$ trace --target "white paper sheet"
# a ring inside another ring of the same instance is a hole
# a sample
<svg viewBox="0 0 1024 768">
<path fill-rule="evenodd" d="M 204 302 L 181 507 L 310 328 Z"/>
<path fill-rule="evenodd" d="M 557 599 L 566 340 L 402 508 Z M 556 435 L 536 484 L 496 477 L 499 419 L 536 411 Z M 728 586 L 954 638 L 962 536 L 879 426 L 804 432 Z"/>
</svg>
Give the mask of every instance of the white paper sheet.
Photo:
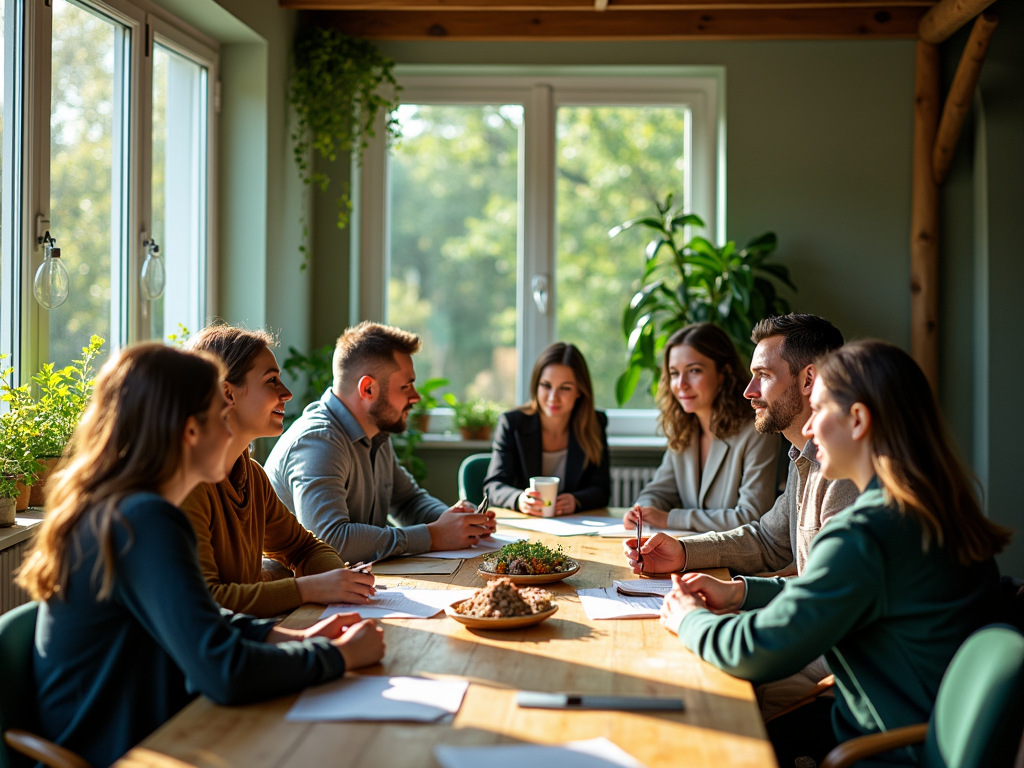
<svg viewBox="0 0 1024 768">
<path fill-rule="evenodd" d="M 620 594 L 624 593 L 631 596 L 639 595 L 644 596 L 651 596 L 649 595 L 662 596 L 666 595 L 673 589 L 673 583 L 671 579 L 635 579 L 631 580 L 617 580 L 613 582 L 613 586 Z"/>
<path fill-rule="evenodd" d="M 659 617 L 663 597 L 624 596 L 618 593 L 615 587 L 584 589 L 577 590 L 581 603 L 590 620 L 598 620 Z"/>
<path fill-rule="evenodd" d="M 465 747 L 446 745 L 435 745 L 434 755 L 443 768 L 520 768 L 524 766 L 557 766 L 561 768 L 645 768 L 644 764 L 634 758 L 608 739 L 600 737 L 594 739 L 572 742 L 560 745 L 545 745 L 523 744 Z"/>
<path fill-rule="evenodd" d="M 477 590 L 440 590 L 405 588 L 390 588 L 386 590 L 379 590 L 371 599 L 369 603 L 364 605 L 334 604 L 328 606 L 319 617 L 324 618 L 340 613 L 357 613 L 363 618 L 429 618 L 455 602 L 472 596 Z"/>
<path fill-rule="evenodd" d="M 604 527 L 598 531 L 598 535 L 603 537 L 620 538 L 636 538 L 636 528 L 627 530 L 621 522 L 615 526 Z M 660 532 L 664 533 L 674 538 L 680 538 L 697 535 L 695 532 L 676 529 L 664 529 L 645 525 L 643 534 L 645 538 Z"/>
<path fill-rule="evenodd" d="M 523 539 L 522 535 L 509 532 L 495 532 L 488 538 L 480 539 L 478 543 L 472 547 L 459 550 L 441 551 L 434 551 L 415 555 L 419 558 L 452 559 L 470 559 L 496 551 L 506 544 Z"/>
<path fill-rule="evenodd" d="M 621 520 L 612 517 L 571 515 L 557 518 L 500 518 L 497 522 L 502 525 L 559 536 L 566 536 L 596 534 L 604 529 L 613 527 L 617 525 L 621 527 Z"/>
<path fill-rule="evenodd" d="M 339 680 L 304 691 L 285 717 L 289 721 L 410 721 L 435 722 L 458 711 L 469 684 L 466 680 L 432 680 L 414 677 L 362 676 L 349 675 Z"/>
</svg>

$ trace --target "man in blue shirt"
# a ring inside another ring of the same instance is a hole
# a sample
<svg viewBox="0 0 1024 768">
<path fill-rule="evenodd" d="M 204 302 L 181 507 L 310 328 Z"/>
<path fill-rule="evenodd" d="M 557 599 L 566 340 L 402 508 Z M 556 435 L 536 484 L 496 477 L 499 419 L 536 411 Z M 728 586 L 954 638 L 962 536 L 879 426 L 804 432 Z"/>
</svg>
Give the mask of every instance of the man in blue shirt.
<svg viewBox="0 0 1024 768">
<path fill-rule="evenodd" d="M 412 356 L 422 345 L 417 335 L 392 327 L 366 321 L 345 331 L 338 340 L 333 359 L 334 385 L 316 402 L 310 404 L 279 440 L 264 466 L 277 495 L 307 529 L 336 549 L 344 560 L 369 562 L 388 556 L 467 548 L 494 530 L 493 513 L 481 515 L 466 501 L 450 507 L 426 493 L 397 461 L 389 435 L 404 432 L 409 411 L 418 400 Z M 401 525 L 397 527 L 388 526 L 388 515 Z"/>
</svg>

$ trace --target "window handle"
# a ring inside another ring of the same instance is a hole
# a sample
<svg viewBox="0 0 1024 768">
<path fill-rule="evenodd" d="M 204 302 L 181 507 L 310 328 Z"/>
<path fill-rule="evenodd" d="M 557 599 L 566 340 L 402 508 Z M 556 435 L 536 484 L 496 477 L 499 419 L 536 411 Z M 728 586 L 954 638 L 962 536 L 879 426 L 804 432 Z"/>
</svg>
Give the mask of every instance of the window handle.
<svg viewBox="0 0 1024 768">
<path fill-rule="evenodd" d="M 532 292 L 533 298 L 538 310 L 542 314 L 546 314 L 547 310 L 549 290 L 548 280 L 548 276 L 538 274 L 533 277 L 532 282 Z"/>
</svg>

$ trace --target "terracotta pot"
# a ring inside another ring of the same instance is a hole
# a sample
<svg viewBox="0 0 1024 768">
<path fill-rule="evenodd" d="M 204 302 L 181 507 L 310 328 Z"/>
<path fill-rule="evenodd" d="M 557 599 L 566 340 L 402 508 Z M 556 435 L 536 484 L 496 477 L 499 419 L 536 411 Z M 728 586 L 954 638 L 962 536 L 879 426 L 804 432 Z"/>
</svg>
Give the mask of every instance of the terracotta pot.
<svg viewBox="0 0 1024 768">
<path fill-rule="evenodd" d="M 491 439 L 492 426 L 483 426 L 470 428 L 464 427 L 458 428 L 464 440 L 479 440 L 486 441 Z"/>
<path fill-rule="evenodd" d="M 413 415 L 412 420 L 416 429 L 423 433 L 428 433 L 431 413 L 418 413 Z"/>
<path fill-rule="evenodd" d="M 23 483 L 19 481 L 17 487 L 19 491 L 19 495 L 16 499 L 16 510 L 20 512 L 26 510 L 30 504 L 31 488 Z"/>
<path fill-rule="evenodd" d="M 0 528 L 13 526 L 16 521 L 15 517 L 16 513 L 16 498 L 0 498 Z"/>
<path fill-rule="evenodd" d="M 46 484 L 50 476 L 60 460 L 60 457 L 50 457 L 48 458 L 39 458 L 38 461 L 43 465 L 43 469 L 38 473 L 38 477 L 35 484 L 29 488 L 30 492 L 29 506 L 38 507 L 42 507 L 45 502 L 45 496 Z"/>
</svg>

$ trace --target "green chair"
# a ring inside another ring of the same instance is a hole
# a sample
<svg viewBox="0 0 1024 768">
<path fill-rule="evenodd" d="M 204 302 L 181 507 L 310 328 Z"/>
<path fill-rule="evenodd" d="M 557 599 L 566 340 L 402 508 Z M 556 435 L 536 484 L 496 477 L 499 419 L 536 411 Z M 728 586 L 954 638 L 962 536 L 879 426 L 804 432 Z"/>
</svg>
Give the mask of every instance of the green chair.
<svg viewBox="0 0 1024 768">
<path fill-rule="evenodd" d="M 30 732 L 36 728 L 35 690 L 32 669 L 33 646 L 38 605 L 34 602 L 15 608 L 0 616 L 0 730 L 4 738 L 0 745 L 0 768 L 26 768 L 40 762 L 53 768 L 90 768 L 88 763 L 76 754 Z"/>
<path fill-rule="evenodd" d="M 479 504 L 483 499 L 483 482 L 486 476 L 491 457 L 491 453 L 478 453 L 466 457 L 461 464 L 458 475 L 459 494 L 460 498 L 465 499 L 475 504 Z"/>
<path fill-rule="evenodd" d="M 908 726 L 850 740 L 832 749 L 820 768 L 845 768 L 872 755 L 924 741 L 920 768 L 1012 768 L 1024 729 L 1024 637 L 1010 625 L 994 624 L 983 628 L 969 637 L 956 653 L 942 680 L 929 723 Z"/>
</svg>

